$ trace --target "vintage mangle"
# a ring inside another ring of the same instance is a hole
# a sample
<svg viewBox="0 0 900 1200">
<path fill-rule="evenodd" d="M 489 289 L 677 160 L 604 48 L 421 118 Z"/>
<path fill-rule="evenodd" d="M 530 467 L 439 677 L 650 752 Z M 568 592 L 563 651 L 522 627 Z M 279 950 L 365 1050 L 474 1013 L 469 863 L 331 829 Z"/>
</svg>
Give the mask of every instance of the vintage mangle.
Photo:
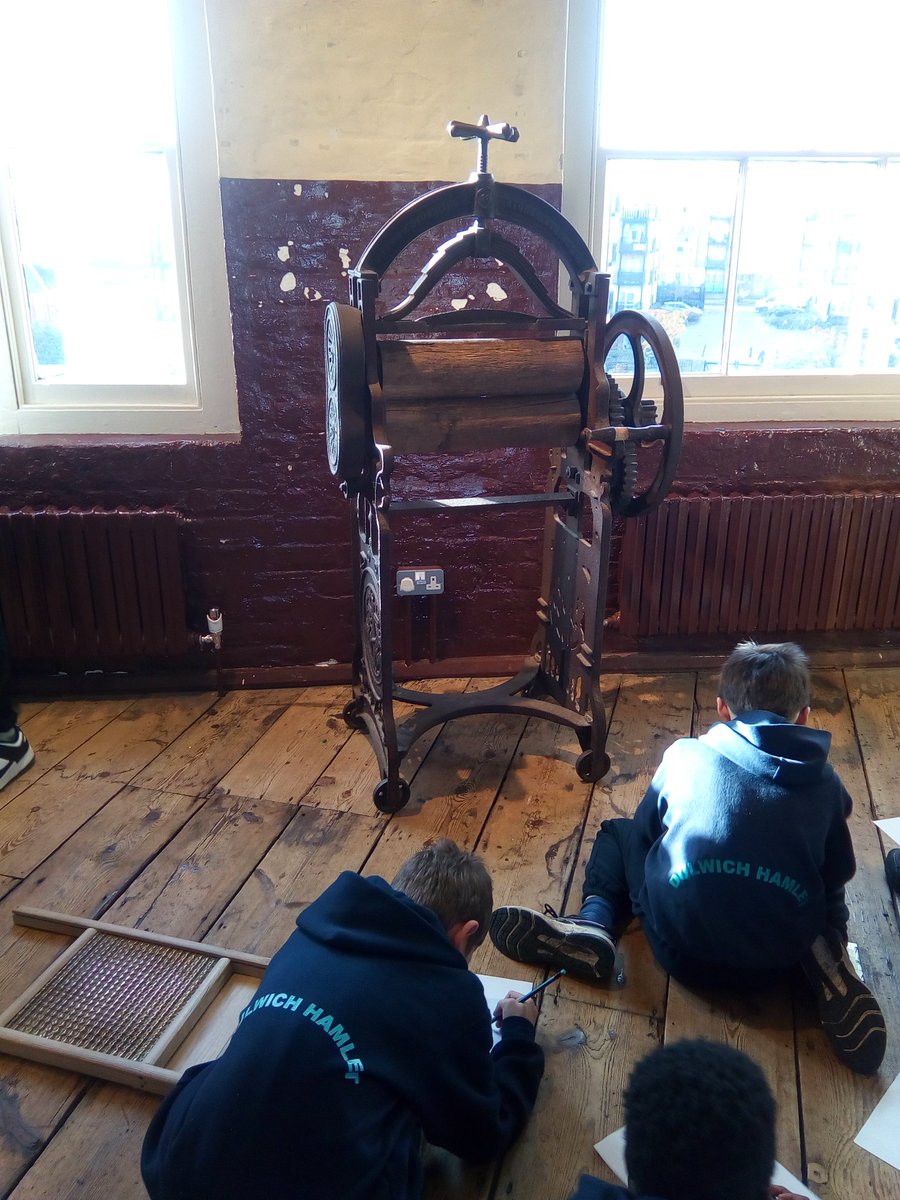
<svg viewBox="0 0 900 1200">
<path fill-rule="evenodd" d="M 626 310 L 606 321 L 610 277 L 599 272 L 583 239 L 555 208 L 525 189 L 496 182 L 486 167 L 489 139 L 518 140 L 517 129 L 481 118 L 478 125 L 450 122 L 450 136 L 479 140 L 477 171 L 464 183 L 440 187 L 405 205 L 374 237 L 349 275 L 351 304 L 329 303 L 325 314 L 326 434 L 329 465 L 353 508 L 352 528 L 356 642 L 353 660 L 353 699 L 343 708 L 347 724 L 367 731 L 383 775 L 372 796 L 377 809 L 391 813 L 405 806 L 411 793 L 399 770 L 407 751 L 426 730 L 455 717 L 485 713 L 512 713 L 548 719 L 574 729 L 582 751 L 575 766 L 581 780 L 600 780 L 609 768 L 606 721 L 600 688 L 600 662 L 610 544 L 611 513 L 636 516 L 662 501 L 675 474 L 682 436 L 683 398 L 677 361 L 666 333 L 654 319 Z M 533 656 L 513 679 L 475 694 L 430 694 L 394 686 L 390 608 L 394 591 L 390 513 L 465 510 L 524 504 L 547 507 L 543 576 Z M 394 454 L 447 452 L 544 445 L 552 452 L 548 491 L 529 495 L 391 500 Z M 413 312 L 447 272 L 466 260 L 494 259 L 510 268 L 535 302 L 539 315 L 507 310 L 456 310 L 415 318 Z M 380 281 L 412 240 L 445 222 L 469 222 L 433 253 L 402 302 L 379 312 Z M 509 225 L 527 231 L 548 246 L 568 276 L 572 294 L 571 312 L 556 303 L 526 255 L 505 235 Z M 625 395 L 605 369 L 608 352 L 620 337 L 631 346 L 630 388 Z M 661 405 L 644 396 L 648 346 L 658 365 L 662 388 Z M 408 701 L 421 709 L 398 726 L 393 701 Z M 471 447 L 466 444 L 466 430 L 478 431 Z M 584 537 L 588 504 L 592 532 Z"/>
</svg>

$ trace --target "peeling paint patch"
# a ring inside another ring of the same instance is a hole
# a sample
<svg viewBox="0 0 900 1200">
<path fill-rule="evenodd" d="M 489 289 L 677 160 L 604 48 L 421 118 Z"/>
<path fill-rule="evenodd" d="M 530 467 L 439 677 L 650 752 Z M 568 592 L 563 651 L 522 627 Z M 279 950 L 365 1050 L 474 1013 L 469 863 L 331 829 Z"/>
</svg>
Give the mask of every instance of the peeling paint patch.
<svg viewBox="0 0 900 1200">
<path fill-rule="evenodd" d="M 342 246 L 339 250 L 339 255 L 342 267 L 346 270 L 350 267 L 350 261 L 349 250 Z"/>
<path fill-rule="evenodd" d="M 293 190 L 295 195 L 299 197 L 302 193 L 302 183 L 295 183 Z"/>
<path fill-rule="evenodd" d="M 295 275 L 291 272 L 287 272 L 282 278 L 280 282 L 280 289 L 284 292 L 286 292 L 294 290 L 296 286 L 296 280 Z"/>
<path fill-rule="evenodd" d="M 322 294 L 314 288 L 304 287 L 303 292 L 306 299 L 312 301 L 317 301 L 322 299 Z"/>
<path fill-rule="evenodd" d="M 289 245 L 278 246 L 277 252 L 277 256 L 280 261 L 284 262 L 288 261 L 290 254 Z"/>
<path fill-rule="evenodd" d="M 492 282 L 487 285 L 486 290 L 488 296 L 495 301 L 499 302 L 507 298 L 507 294 L 501 286 L 497 282 Z"/>
<path fill-rule="evenodd" d="M 465 308 L 468 302 L 464 297 L 463 299 L 451 299 L 451 307 L 455 310 L 459 311 Z"/>
</svg>

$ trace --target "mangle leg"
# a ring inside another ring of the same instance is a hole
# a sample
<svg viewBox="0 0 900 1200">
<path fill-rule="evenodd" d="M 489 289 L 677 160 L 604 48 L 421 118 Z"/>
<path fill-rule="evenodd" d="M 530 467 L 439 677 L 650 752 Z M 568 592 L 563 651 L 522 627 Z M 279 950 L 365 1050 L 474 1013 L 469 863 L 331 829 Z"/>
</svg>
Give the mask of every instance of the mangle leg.
<svg viewBox="0 0 900 1200">
<path fill-rule="evenodd" d="M 531 689 L 534 695 L 542 691 L 574 715 L 571 724 L 578 736 L 582 752 L 576 765 L 580 778 L 594 781 L 603 777 L 610 767 L 606 751 L 607 725 L 600 687 L 600 663 L 608 577 L 611 517 L 605 479 L 589 460 L 571 447 L 563 456 L 560 471 L 574 499 L 563 512 L 548 514 L 543 594 L 539 602 L 539 618 L 543 627 L 539 634 L 540 670 Z M 583 533 L 585 498 L 590 504 L 592 529 L 589 540 Z"/>
<path fill-rule="evenodd" d="M 365 728 L 383 776 L 373 793 L 374 802 L 381 811 L 394 812 L 403 807 L 409 799 L 409 785 L 400 775 L 401 752 L 398 747 L 397 732 L 393 711 L 393 672 L 391 622 L 390 558 L 391 536 L 387 514 L 361 492 L 356 498 L 356 518 L 354 534 L 354 564 L 356 647 L 354 654 L 354 699 L 344 708 L 344 719 L 354 728 Z"/>
</svg>

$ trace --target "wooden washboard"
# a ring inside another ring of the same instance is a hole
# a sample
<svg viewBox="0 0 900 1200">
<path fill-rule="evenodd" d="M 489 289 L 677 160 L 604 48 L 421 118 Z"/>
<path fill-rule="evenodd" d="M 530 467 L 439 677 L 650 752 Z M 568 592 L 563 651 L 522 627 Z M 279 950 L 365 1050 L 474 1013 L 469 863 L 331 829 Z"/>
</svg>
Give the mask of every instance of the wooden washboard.
<svg viewBox="0 0 900 1200">
<path fill-rule="evenodd" d="M 216 1057 L 225 1046 L 270 959 L 88 919 L 25 907 L 14 910 L 13 923 L 77 939 L 0 1015 L 0 1052 L 93 1076 L 161 1095 L 172 1089 L 186 1066 Z"/>
</svg>

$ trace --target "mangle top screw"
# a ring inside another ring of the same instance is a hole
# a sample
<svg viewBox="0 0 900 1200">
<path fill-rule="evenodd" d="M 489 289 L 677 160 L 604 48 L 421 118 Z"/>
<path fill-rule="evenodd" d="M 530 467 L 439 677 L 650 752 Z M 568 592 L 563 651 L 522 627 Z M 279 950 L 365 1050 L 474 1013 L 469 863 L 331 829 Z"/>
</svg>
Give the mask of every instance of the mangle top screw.
<svg viewBox="0 0 900 1200">
<path fill-rule="evenodd" d="M 450 136 L 467 140 L 478 139 L 477 175 L 488 175 L 487 155 L 489 139 L 497 139 L 515 143 L 519 137 L 519 129 L 506 123 L 490 123 L 488 114 L 482 114 L 477 125 L 453 120 L 448 123 L 447 130 Z"/>
</svg>

